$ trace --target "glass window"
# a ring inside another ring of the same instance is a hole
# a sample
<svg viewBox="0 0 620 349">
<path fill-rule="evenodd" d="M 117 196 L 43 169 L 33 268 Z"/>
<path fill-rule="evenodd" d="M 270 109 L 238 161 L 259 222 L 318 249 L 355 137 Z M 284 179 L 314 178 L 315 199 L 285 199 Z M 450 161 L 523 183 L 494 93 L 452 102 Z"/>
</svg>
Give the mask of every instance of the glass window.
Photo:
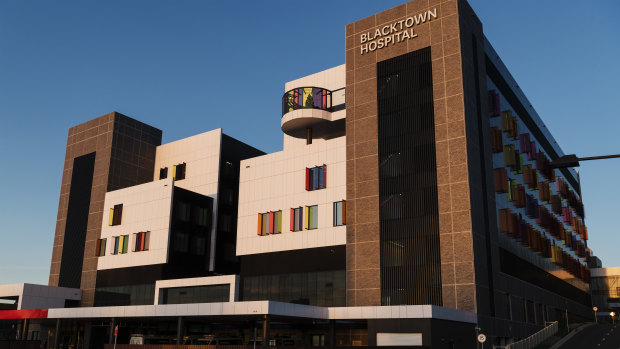
<svg viewBox="0 0 620 349">
<path fill-rule="evenodd" d="M 159 174 L 159 178 L 160 180 L 163 179 L 167 178 L 168 170 L 168 168 L 166 167 L 162 168 L 161 167 Z"/>
<path fill-rule="evenodd" d="M 306 207 L 307 211 L 307 218 L 306 229 L 316 229 L 318 226 L 318 207 L 319 206 L 316 205 L 312 206 L 308 206 Z"/>
<path fill-rule="evenodd" d="M 123 204 L 118 204 L 111 208 L 109 214 L 109 225 L 112 226 L 120 225 L 121 224 L 122 216 Z"/>
<path fill-rule="evenodd" d="M 177 202 L 177 216 L 176 218 L 180 220 L 185 222 L 189 222 L 190 220 L 190 208 L 191 208 L 190 204 L 182 201 Z"/>
<path fill-rule="evenodd" d="M 113 253 L 114 255 L 118 254 L 120 238 L 119 236 L 115 237 L 114 236 L 114 240 Z"/>
<path fill-rule="evenodd" d="M 107 239 L 103 238 L 105 239 L 99 239 L 97 240 L 96 249 L 96 256 L 103 256 L 105 255 L 105 251 Z"/>
<path fill-rule="evenodd" d="M 148 250 L 149 237 L 150 233 L 151 232 L 142 232 L 134 234 L 135 238 L 135 243 L 133 249 L 135 252 Z"/>
<path fill-rule="evenodd" d="M 226 284 L 227 285 L 211 285 L 186 287 L 170 288 L 162 289 L 163 297 L 163 304 L 174 304 L 197 303 L 228 302 L 230 297 L 230 285 Z"/>
<path fill-rule="evenodd" d="M 205 249 L 206 241 L 205 237 L 201 236 L 192 236 L 192 242 L 190 245 L 190 253 L 201 256 L 205 254 Z"/>
<path fill-rule="evenodd" d="M 290 211 L 290 230 L 293 231 L 299 231 L 303 229 L 303 210 L 300 206 L 299 208 L 292 208 Z"/>
<path fill-rule="evenodd" d="M 274 211 L 276 212 L 271 212 L 273 218 L 271 223 L 272 225 L 270 231 L 273 234 L 278 234 L 282 232 L 282 211 Z"/>
<path fill-rule="evenodd" d="M 320 189 L 324 189 L 326 186 L 326 165 L 321 165 L 323 166 L 319 166 L 312 168 L 306 168 L 306 190 L 310 191 Z"/>
<path fill-rule="evenodd" d="M 186 175 L 186 164 L 184 163 L 180 164 L 178 164 L 174 166 L 173 167 L 173 178 L 176 180 L 181 180 L 185 179 Z"/>
<path fill-rule="evenodd" d="M 346 200 L 342 200 L 344 201 L 334 202 L 333 205 L 333 225 L 335 226 L 339 226 L 346 225 Z"/>
<path fill-rule="evenodd" d="M 180 232 L 176 232 L 174 235 L 174 240 L 173 247 L 174 251 L 179 252 L 187 253 L 188 251 L 189 238 L 188 234 Z"/>
</svg>

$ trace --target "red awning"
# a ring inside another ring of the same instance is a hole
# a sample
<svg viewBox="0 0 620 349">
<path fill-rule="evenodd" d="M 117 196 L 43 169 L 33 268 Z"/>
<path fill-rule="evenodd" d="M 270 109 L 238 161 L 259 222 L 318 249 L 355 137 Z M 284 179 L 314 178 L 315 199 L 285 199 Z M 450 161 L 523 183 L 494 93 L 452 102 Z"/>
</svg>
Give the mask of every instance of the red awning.
<svg viewBox="0 0 620 349">
<path fill-rule="evenodd" d="M 28 310 L 4 310 L 0 311 L 0 319 L 33 319 L 48 318 L 48 309 L 30 309 Z"/>
</svg>

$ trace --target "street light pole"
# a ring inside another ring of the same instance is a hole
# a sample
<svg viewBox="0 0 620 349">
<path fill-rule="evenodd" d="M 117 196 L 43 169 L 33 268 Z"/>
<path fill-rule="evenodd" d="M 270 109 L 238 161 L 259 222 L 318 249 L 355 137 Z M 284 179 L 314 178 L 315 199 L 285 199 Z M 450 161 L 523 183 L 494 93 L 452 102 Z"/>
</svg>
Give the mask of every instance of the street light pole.
<svg viewBox="0 0 620 349">
<path fill-rule="evenodd" d="M 609 155 L 588 157 L 578 158 L 574 153 L 569 155 L 565 155 L 558 158 L 550 162 L 550 166 L 553 168 L 580 167 L 579 161 L 585 161 L 603 159 L 620 158 L 620 154 Z"/>
</svg>

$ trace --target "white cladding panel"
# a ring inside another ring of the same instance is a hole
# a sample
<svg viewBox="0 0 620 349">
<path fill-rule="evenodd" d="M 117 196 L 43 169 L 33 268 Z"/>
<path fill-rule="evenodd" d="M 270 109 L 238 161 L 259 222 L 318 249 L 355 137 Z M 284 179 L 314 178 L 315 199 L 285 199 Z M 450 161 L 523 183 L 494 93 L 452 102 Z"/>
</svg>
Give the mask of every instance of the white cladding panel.
<svg viewBox="0 0 620 349">
<path fill-rule="evenodd" d="M 422 333 L 376 333 L 377 346 L 422 346 Z"/>
<path fill-rule="evenodd" d="M 345 136 L 327 140 L 315 137 L 308 146 L 305 138 L 296 138 L 284 134 L 283 151 L 241 161 L 237 237 L 237 255 L 243 255 L 339 245 L 346 245 L 346 226 L 333 227 L 333 202 L 346 200 L 346 140 Z M 289 82 L 285 84 L 285 91 L 298 87 L 307 87 L 312 86 L 326 88 L 332 91 L 346 87 L 345 65 L 336 67 Z M 290 232 L 290 208 L 318 205 L 318 229 Z M 258 213 L 282 210 L 282 233 L 264 236 L 257 235 Z M 305 169 L 323 165 L 327 165 L 326 188 L 312 191 L 305 191 Z M 332 114 L 332 119 L 346 117 L 344 110 Z M 342 92 L 335 102 L 340 103 L 345 102 Z"/>
<path fill-rule="evenodd" d="M 217 129 L 162 145 L 157 147 L 154 172 L 154 178 L 159 179 L 160 168 L 168 167 L 168 178 L 172 177 L 173 166 L 184 163 L 186 164 L 186 170 L 185 179 L 175 181 L 175 186 L 182 188 L 213 198 L 212 227 L 210 241 L 210 268 L 214 268 L 216 228 L 218 223 L 218 188 L 222 133 L 222 129 Z"/>
<path fill-rule="evenodd" d="M 105 255 L 98 258 L 98 270 L 167 263 L 167 259 L 171 210 L 173 189 L 173 180 L 169 178 L 106 193 L 102 224 L 101 237 L 107 239 Z M 135 233 L 150 231 L 149 247 L 147 251 L 132 252 L 132 247 L 135 242 Z M 129 242 L 127 253 L 114 255 L 114 236 L 129 235 Z M 122 220 L 120 225 L 112 226 L 108 225 L 109 221 L 110 209 L 118 204 L 123 204 Z M 85 253 L 95 253 L 95 251 L 85 251 Z"/>
<path fill-rule="evenodd" d="M 300 249 L 346 244 L 346 226 L 333 227 L 333 203 L 346 199 L 346 147 L 345 136 L 327 141 L 317 142 L 310 145 L 302 144 L 292 144 L 283 151 L 241 161 L 239 204 L 239 216 L 237 238 L 237 255 L 242 255 Z M 318 205 L 318 229 L 290 232 L 290 208 Z M 258 213 L 282 210 L 282 233 L 265 236 L 257 236 Z M 305 191 L 305 169 L 323 165 L 327 166 L 326 188 L 312 191 Z"/>
</svg>

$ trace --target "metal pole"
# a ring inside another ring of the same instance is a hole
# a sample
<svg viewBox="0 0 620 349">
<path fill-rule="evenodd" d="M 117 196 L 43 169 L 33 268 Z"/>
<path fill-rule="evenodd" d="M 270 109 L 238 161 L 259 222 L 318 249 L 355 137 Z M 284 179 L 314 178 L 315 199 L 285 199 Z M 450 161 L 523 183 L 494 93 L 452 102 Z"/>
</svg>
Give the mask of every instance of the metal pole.
<svg viewBox="0 0 620 349">
<path fill-rule="evenodd" d="M 56 323 L 54 339 L 54 349 L 56 349 L 58 348 L 60 333 L 61 320 L 62 319 L 58 318 Z"/>
<path fill-rule="evenodd" d="M 256 349 L 257 333 L 257 329 L 255 325 L 254 327 L 254 338 L 253 345 L 254 349 Z"/>
<path fill-rule="evenodd" d="M 595 324 L 599 323 L 597 321 L 597 311 L 594 311 L 595 315 Z"/>
<path fill-rule="evenodd" d="M 567 332 L 570 332 L 569 326 L 568 313 L 567 308 L 565 311 L 566 320 Z"/>
</svg>

